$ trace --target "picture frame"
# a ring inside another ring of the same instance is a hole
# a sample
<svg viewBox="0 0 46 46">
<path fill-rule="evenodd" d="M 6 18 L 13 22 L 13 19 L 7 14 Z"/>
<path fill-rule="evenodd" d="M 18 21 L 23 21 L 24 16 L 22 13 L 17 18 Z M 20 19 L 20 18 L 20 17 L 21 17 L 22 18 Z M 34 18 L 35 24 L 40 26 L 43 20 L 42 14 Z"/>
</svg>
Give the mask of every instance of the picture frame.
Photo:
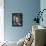
<svg viewBox="0 0 46 46">
<path fill-rule="evenodd" d="M 12 13 L 12 26 L 15 26 L 13 27 L 18 26 L 23 26 L 23 14 L 21 13 Z"/>
</svg>

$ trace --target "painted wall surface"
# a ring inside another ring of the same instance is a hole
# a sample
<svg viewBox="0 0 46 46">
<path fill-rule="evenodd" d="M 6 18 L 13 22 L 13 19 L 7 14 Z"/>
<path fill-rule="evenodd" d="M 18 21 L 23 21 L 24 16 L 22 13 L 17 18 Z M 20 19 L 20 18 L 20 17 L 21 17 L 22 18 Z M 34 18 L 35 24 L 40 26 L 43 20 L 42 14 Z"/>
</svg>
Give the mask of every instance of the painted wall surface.
<svg viewBox="0 0 46 46">
<path fill-rule="evenodd" d="M 4 21 L 5 19 L 4 24 L 4 28 L 5 26 L 4 32 L 5 40 L 10 41 L 17 41 L 21 38 L 22 38 L 30 31 L 31 31 L 32 26 L 32 22 L 34 18 L 35 16 L 36 18 L 36 14 L 35 14 L 38 10 L 39 12 L 40 6 L 40 0 L 5 0 L 4 3 L 5 1 L 4 5 L 5 5 L 4 9 L 5 7 L 4 12 Z M 23 13 L 23 26 L 21 27 L 12 27 L 12 13 L 19 13 L 17 12 L 22 13 Z"/>
<path fill-rule="evenodd" d="M 40 7 L 41 11 L 44 9 L 46 9 L 46 4 L 46 0 L 41 0 L 40 3 Z M 46 26 L 46 10 L 43 12 L 43 23 L 41 20 L 40 24 L 44 26 Z"/>
<path fill-rule="evenodd" d="M 0 0 L 0 42 L 4 41 L 4 0 Z"/>
</svg>

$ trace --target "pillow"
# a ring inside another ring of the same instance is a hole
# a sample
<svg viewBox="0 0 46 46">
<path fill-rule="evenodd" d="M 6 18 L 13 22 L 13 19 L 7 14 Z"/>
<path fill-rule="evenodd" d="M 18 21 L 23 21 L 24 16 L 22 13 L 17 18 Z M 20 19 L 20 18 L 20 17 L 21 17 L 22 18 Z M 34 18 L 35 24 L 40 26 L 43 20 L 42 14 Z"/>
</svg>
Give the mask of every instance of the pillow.
<svg viewBox="0 0 46 46">
<path fill-rule="evenodd" d="M 25 37 L 21 39 L 17 42 L 17 46 L 23 46 L 25 38 Z"/>
<path fill-rule="evenodd" d="M 33 41 L 33 36 L 30 32 L 26 35 L 23 46 L 31 46 L 31 45 Z"/>
</svg>

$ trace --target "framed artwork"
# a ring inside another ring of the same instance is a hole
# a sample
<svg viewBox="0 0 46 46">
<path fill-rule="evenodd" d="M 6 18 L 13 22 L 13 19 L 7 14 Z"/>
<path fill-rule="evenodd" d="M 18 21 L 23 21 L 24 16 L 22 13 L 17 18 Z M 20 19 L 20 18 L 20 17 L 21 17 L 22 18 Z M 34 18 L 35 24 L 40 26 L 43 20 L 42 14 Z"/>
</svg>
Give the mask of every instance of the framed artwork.
<svg viewBox="0 0 46 46">
<path fill-rule="evenodd" d="M 13 27 L 18 26 L 22 26 L 23 24 L 23 14 L 21 13 L 12 13 L 12 26 L 15 26 Z"/>
</svg>

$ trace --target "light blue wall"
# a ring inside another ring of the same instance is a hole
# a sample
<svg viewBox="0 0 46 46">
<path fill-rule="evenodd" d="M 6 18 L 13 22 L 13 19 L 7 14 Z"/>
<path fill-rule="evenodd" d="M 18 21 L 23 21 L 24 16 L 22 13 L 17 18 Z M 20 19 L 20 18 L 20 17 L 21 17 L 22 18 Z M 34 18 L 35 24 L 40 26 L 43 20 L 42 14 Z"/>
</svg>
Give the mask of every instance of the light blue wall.
<svg viewBox="0 0 46 46">
<path fill-rule="evenodd" d="M 5 2 L 4 6 L 5 4 L 4 14 L 4 18 L 5 22 L 4 20 L 5 24 L 4 22 L 5 30 L 4 28 L 5 34 L 4 32 L 5 38 L 5 40 L 10 41 L 17 41 L 21 38 L 25 36 L 31 29 L 32 25 L 32 20 L 33 22 L 34 17 L 36 17 L 35 11 L 36 13 L 38 9 L 39 11 L 40 7 L 40 1 L 38 0 L 6 0 L 3 2 Z M 23 13 L 23 26 L 21 27 L 12 27 L 12 13 L 17 13 L 15 12 L 19 12 Z"/>
<path fill-rule="evenodd" d="M 41 25 L 46 27 L 46 10 L 43 12 L 42 18 L 43 16 L 43 23 L 41 20 L 40 25 Z M 46 0 L 41 0 L 40 3 L 40 10 L 43 11 L 41 10 L 46 9 L 46 4 Z"/>
</svg>

